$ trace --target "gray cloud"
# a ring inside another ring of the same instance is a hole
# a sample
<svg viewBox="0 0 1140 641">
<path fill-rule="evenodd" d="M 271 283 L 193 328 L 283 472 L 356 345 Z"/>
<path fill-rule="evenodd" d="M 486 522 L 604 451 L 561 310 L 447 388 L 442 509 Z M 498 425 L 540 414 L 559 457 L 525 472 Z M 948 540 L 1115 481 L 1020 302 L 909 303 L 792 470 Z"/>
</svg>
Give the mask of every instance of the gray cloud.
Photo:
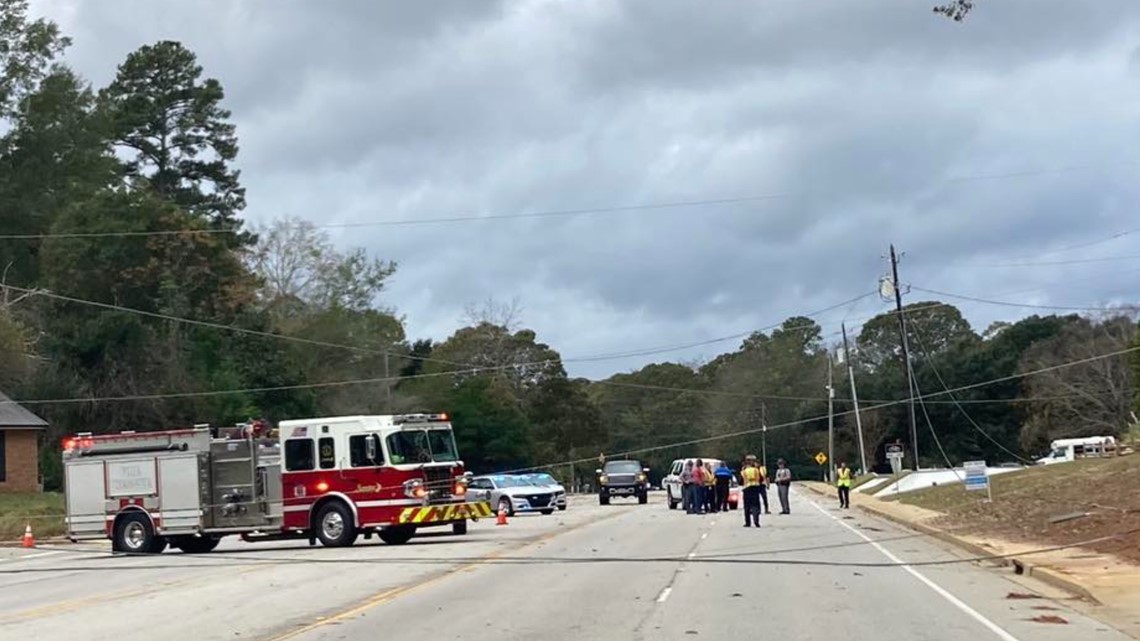
<svg viewBox="0 0 1140 641">
<path fill-rule="evenodd" d="M 77 39 L 69 61 L 96 83 L 105 83 L 128 50 L 161 38 L 181 39 L 198 52 L 207 73 L 224 82 L 243 145 L 240 159 L 254 221 L 289 215 L 339 222 L 586 208 L 770 194 L 785 196 L 768 201 L 547 218 L 406 227 L 365 227 L 333 231 L 340 243 L 359 245 L 402 264 L 385 302 L 407 315 L 410 335 L 444 337 L 456 328 L 464 304 L 491 296 L 522 299 L 525 321 L 568 357 L 692 342 L 757 328 L 870 291 L 886 267 L 881 257 L 891 241 L 908 251 L 903 277 L 919 286 L 1033 302 L 1088 305 L 1117 300 L 1133 291 L 1140 261 L 1017 268 L 989 266 L 1135 227 L 1135 158 L 1128 143 L 1140 134 L 1135 66 L 1140 7 L 1127 0 L 1075 4 L 1060 0 L 984 2 L 964 25 L 938 19 L 923 2 L 753 2 L 713 5 L 676 0 L 649 3 L 535 0 L 497 3 L 121 2 L 44 1 L 35 4 Z M 575 373 L 598 376 L 658 359 L 707 357 L 736 344 L 573 366 Z M 873 298 L 823 316 L 827 333 L 884 308 Z M 1030 311 L 963 304 L 975 327 Z M 1127 253 L 1126 237 L 1054 258 L 1079 258 Z M 1060 172 L 1013 176 L 1037 168 Z"/>
</svg>

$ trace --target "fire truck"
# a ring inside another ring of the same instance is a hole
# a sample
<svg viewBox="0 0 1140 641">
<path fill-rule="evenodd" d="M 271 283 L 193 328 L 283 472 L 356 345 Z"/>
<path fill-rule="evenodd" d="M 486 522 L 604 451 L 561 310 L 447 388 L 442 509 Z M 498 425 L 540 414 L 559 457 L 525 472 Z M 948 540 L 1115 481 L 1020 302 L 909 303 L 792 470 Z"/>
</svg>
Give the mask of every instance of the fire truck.
<svg viewBox="0 0 1140 641">
<path fill-rule="evenodd" d="M 189 554 L 213 551 L 222 537 L 237 534 L 247 541 L 303 538 L 332 547 L 351 546 L 361 534 L 392 544 L 407 543 L 419 528 L 447 526 L 456 534 L 466 534 L 468 520 L 492 516 L 490 504 L 466 501 L 468 474 L 463 468 L 446 413 L 334 417 L 281 421 L 274 431 L 263 421 L 254 421 L 223 431 L 205 426 L 177 430 L 97 435 L 82 433 L 65 440 L 63 446 L 67 536 L 73 541 L 109 538 L 115 551 L 130 553 L 161 553 L 168 545 Z"/>
</svg>

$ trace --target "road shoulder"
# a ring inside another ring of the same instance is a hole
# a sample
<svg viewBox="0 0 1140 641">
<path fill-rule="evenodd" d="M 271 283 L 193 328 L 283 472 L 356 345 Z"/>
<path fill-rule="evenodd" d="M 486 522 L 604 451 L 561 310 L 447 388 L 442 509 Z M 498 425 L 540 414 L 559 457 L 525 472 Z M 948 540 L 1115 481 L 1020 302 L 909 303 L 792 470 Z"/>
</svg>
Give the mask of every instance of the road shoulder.
<svg viewBox="0 0 1140 641">
<path fill-rule="evenodd" d="M 978 557 L 997 557 L 988 559 L 998 565 L 1012 568 L 1016 575 L 1026 576 L 1085 600 L 1092 607 L 1085 610 L 1136 638 L 1140 638 L 1140 568 L 1115 556 L 1077 547 L 1039 553 L 1050 544 L 1033 545 L 1021 544 L 992 537 L 980 537 L 931 525 L 942 513 L 917 507 L 885 501 L 870 496 L 853 493 L 851 501 L 853 506 L 870 514 L 916 531 L 964 550 Z M 837 496 L 836 490 L 828 484 L 804 481 L 803 486 L 817 494 L 833 498 Z"/>
</svg>

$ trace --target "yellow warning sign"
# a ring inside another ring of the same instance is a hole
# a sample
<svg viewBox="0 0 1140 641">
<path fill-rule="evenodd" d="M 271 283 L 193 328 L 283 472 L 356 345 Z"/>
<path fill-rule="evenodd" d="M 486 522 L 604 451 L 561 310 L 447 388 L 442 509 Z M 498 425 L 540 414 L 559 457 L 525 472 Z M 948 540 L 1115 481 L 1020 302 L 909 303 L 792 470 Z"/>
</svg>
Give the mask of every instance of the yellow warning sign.
<svg viewBox="0 0 1140 641">
<path fill-rule="evenodd" d="M 822 466 L 827 462 L 828 458 L 826 454 L 822 452 L 818 452 L 814 459 L 817 463 Z"/>
</svg>

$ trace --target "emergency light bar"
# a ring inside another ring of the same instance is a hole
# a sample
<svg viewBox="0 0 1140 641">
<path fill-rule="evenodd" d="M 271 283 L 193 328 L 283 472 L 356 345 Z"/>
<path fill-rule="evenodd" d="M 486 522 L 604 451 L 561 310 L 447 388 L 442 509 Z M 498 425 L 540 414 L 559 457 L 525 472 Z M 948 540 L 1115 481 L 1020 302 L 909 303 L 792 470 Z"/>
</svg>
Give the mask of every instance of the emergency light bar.
<svg viewBox="0 0 1140 641">
<path fill-rule="evenodd" d="M 393 423 L 399 424 L 404 423 L 442 422 L 449 419 L 448 413 L 427 414 L 419 413 L 417 414 L 411 414 L 397 415 L 393 416 Z"/>
</svg>

